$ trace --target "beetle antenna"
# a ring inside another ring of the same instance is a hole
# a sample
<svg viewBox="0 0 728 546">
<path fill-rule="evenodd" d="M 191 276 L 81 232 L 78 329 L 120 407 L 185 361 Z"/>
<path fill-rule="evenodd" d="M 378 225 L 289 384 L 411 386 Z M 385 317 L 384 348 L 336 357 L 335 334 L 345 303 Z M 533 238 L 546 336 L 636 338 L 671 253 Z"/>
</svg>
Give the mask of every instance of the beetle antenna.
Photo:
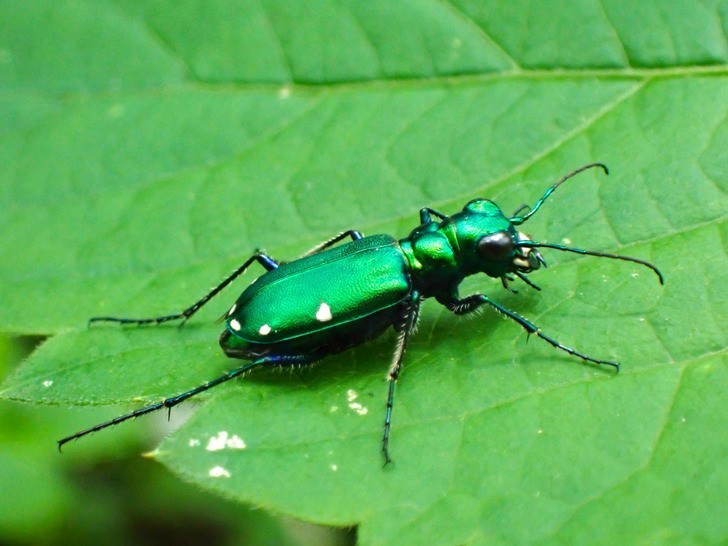
<svg viewBox="0 0 728 546">
<path fill-rule="evenodd" d="M 530 248 L 548 248 L 568 252 L 579 254 L 606 258 L 630 262 L 639 264 L 649 268 L 657 275 L 661 285 L 664 285 L 664 277 L 658 268 L 649 262 L 639 259 L 615 254 L 592 251 L 555 244 L 549 243 L 540 243 L 529 241 L 518 242 L 516 246 Z"/>
<path fill-rule="evenodd" d="M 567 180 L 584 171 L 592 168 L 599 167 L 608 175 L 609 173 L 607 166 L 601 163 L 595 162 L 596 163 L 591 163 L 578 168 L 565 175 L 552 186 L 546 190 L 544 194 L 529 211 L 528 213 L 522 216 L 514 216 L 510 218 L 511 223 L 515 225 L 520 225 L 538 211 L 541 206 L 546 200 L 556 189 L 558 187 Z"/>
</svg>

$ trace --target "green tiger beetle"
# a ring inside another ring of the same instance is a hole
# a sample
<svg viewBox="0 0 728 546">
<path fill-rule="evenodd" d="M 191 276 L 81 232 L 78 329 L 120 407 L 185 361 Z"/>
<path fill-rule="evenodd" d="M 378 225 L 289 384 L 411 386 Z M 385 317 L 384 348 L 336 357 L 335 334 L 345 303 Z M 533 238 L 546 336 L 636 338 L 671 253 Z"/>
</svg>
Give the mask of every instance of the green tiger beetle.
<svg viewBox="0 0 728 546">
<path fill-rule="evenodd" d="M 584 170 L 599 167 L 608 175 L 608 168 L 600 163 L 591 163 L 570 172 L 548 189 L 532 208 L 525 205 L 508 218 L 492 200 L 473 199 L 458 213 L 448 216 L 430 208 L 420 209 L 420 224 L 406 238 L 398 240 L 388 235 L 363 236 L 358 230 L 345 231 L 319 244 L 294 261 L 278 262 L 263 252 L 257 251 L 230 275 L 201 299 L 180 313 L 145 319 L 134 319 L 103 316 L 90 319 L 90 323 L 103 322 L 142 325 L 187 320 L 254 263 L 259 263 L 266 271 L 245 290 L 224 316 L 225 328 L 218 341 L 227 357 L 243 359 L 249 362 L 195 388 L 76 433 L 58 441 L 59 449 L 66 443 L 91 433 L 163 408 L 171 408 L 188 399 L 258 367 L 293 367 L 311 364 L 329 355 L 355 347 L 382 334 L 392 325 L 396 333 L 395 349 L 387 377 L 389 382 L 381 447 L 386 464 L 392 462 L 388 450 L 395 385 L 401 371 L 405 349 L 417 323 L 421 302 L 431 296 L 456 315 L 469 314 L 484 305 L 488 305 L 553 346 L 587 362 L 620 370 L 617 362 L 593 358 L 564 345 L 544 333 L 530 321 L 480 293 L 460 297 L 458 287 L 465 277 L 478 273 L 501 279 L 504 288 L 513 291 L 509 285 L 516 277 L 535 290 L 541 290 L 526 275 L 547 264 L 538 249 L 545 248 L 636 263 L 650 268 L 664 285 L 663 276 L 656 266 L 640 259 L 535 241 L 517 229 L 540 209 L 543 204 L 562 183 Z"/>
</svg>

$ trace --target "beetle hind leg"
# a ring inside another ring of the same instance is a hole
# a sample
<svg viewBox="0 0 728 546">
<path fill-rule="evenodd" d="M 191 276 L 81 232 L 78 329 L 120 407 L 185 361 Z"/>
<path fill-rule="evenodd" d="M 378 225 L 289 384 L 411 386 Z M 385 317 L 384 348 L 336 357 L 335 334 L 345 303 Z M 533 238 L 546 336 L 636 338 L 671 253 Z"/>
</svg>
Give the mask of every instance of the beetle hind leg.
<svg viewBox="0 0 728 546">
<path fill-rule="evenodd" d="M 179 313 L 156 317 L 139 319 L 104 316 L 89 318 L 89 324 L 100 322 L 113 322 L 121 324 L 133 324 L 138 325 L 153 324 L 157 325 L 163 323 L 176 320 L 182 320 L 182 325 L 185 322 L 210 300 L 248 269 L 252 263 L 257 261 L 260 264 L 268 271 L 275 269 L 279 266 L 278 262 L 263 252 L 258 251 L 203 297 L 188 308 Z"/>
<path fill-rule="evenodd" d="M 317 360 L 319 356 L 309 355 L 296 355 L 288 356 L 272 355 L 263 357 L 227 372 L 219 377 L 187 391 L 112 419 L 66 437 L 58 441 L 58 447 L 60 451 L 64 444 L 87 435 L 118 424 L 125 421 L 165 408 L 170 412 L 173 407 L 192 397 L 242 375 L 256 367 L 267 365 L 272 366 L 292 366 L 309 364 Z"/>
</svg>

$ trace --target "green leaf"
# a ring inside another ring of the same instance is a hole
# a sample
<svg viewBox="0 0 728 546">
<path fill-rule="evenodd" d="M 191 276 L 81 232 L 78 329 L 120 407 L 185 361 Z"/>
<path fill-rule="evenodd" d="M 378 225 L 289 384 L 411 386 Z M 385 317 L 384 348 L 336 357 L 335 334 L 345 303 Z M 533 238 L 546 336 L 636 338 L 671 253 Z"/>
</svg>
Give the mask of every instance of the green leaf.
<svg viewBox="0 0 728 546">
<path fill-rule="evenodd" d="M 451 214 L 476 195 L 495 199 L 508 212 L 537 199 L 561 174 L 590 161 L 604 161 L 613 174 L 587 173 L 561 187 L 526 227 L 539 240 L 634 256 L 656 263 L 667 277 L 664 288 L 641 266 L 543 251 L 551 267 L 531 276 L 543 292 L 518 285 L 519 294 L 508 294 L 493 279 L 467 279 L 462 292 L 483 290 L 570 347 L 623 364 L 620 376 L 586 366 L 535 338 L 527 344 L 521 328 L 490 313 L 459 319 L 428 300 L 398 383 L 390 448 L 396 464 L 383 470 L 379 451 L 392 335 L 293 374 L 257 373 L 208 393 L 194 415 L 155 450 L 154 456 L 181 477 L 232 498 L 322 524 L 359 525 L 361 543 L 718 543 L 728 540 L 726 442 L 727 325 L 728 95 L 725 2 L 484 2 L 469 0 L 450 2 L 216 2 L 3 2 L 0 6 L 0 240 L 5 259 L 0 262 L 0 331 L 51 336 L 1 388 L 2 398 L 56 404 L 150 403 L 195 386 L 239 365 L 218 351 L 216 319 L 258 271 L 249 273 L 181 328 L 86 327 L 92 315 L 151 316 L 180 311 L 260 247 L 286 260 L 345 228 L 407 236 L 424 205 Z M 90 438 L 67 447 L 79 451 Z"/>
</svg>

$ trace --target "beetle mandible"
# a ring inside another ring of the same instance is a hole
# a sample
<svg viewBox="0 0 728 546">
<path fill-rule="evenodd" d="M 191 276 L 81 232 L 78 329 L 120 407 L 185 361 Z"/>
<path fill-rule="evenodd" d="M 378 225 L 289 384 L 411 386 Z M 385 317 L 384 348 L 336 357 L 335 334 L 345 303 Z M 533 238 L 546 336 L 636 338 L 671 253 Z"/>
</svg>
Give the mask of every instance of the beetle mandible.
<svg viewBox="0 0 728 546">
<path fill-rule="evenodd" d="M 607 167 L 600 163 L 589 163 L 565 175 L 546 191 L 533 207 L 523 206 L 508 218 L 492 200 L 474 198 L 461 211 L 449 217 L 428 207 L 420 210 L 420 224 L 405 238 L 398 240 L 388 235 L 363 236 L 358 230 L 345 231 L 318 245 L 293 262 L 279 262 L 262 252 L 257 252 L 205 296 L 181 313 L 143 319 L 96 317 L 88 321 L 139 325 L 163 323 L 176 320 L 185 321 L 257 261 L 266 271 L 243 292 L 224 317 L 225 327 L 220 337 L 220 344 L 227 357 L 243 359 L 249 362 L 193 389 L 115 418 L 61 439 L 59 449 L 67 442 L 133 418 L 164 408 L 169 409 L 198 394 L 239 376 L 259 366 L 286 367 L 307 365 L 380 336 L 391 326 L 397 331 L 395 349 L 387 377 L 389 383 L 382 440 L 382 451 L 386 465 L 391 462 L 388 446 L 396 381 L 400 375 L 404 353 L 417 322 L 421 302 L 426 298 L 433 298 L 457 315 L 469 314 L 484 305 L 490 306 L 551 345 L 585 361 L 619 370 L 618 362 L 593 358 L 566 346 L 544 333 L 533 323 L 481 293 L 460 297 L 458 287 L 465 277 L 479 272 L 499 279 L 507 290 L 516 277 L 534 289 L 541 290 L 526 275 L 547 264 L 538 249 L 545 248 L 636 263 L 650 268 L 664 285 L 662 273 L 649 262 L 635 258 L 535 241 L 516 228 L 535 214 L 557 187 L 580 172 L 597 167 L 608 173 Z"/>
</svg>

